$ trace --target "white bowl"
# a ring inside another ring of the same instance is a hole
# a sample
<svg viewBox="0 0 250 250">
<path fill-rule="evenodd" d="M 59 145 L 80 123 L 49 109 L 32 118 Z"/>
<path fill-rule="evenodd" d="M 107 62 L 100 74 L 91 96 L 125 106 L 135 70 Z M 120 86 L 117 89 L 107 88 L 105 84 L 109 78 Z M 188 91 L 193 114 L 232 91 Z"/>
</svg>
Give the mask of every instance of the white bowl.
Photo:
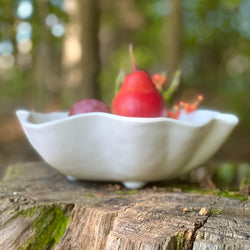
<svg viewBox="0 0 250 250">
<path fill-rule="evenodd" d="M 182 113 L 179 120 L 168 118 L 138 118 L 126 117 L 105 113 L 88 113 L 68 117 L 68 112 L 59 112 L 47 114 L 18 110 L 16 114 L 28 139 L 34 148 L 46 162 L 67 176 L 77 179 L 101 181 L 115 181 L 122 182 L 127 188 L 138 188 L 149 182 L 177 177 L 188 172 L 208 160 L 221 146 L 238 122 L 238 118 L 234 115 L 205 110 L 198 110 L 188 114 Z"/>
</svg>

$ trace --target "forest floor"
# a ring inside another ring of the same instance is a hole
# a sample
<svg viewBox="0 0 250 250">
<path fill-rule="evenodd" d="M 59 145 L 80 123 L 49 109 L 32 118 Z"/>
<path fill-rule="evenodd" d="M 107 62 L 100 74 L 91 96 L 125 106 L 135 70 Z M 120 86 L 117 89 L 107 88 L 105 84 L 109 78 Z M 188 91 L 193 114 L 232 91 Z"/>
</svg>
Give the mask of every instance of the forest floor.
<svg viewBox="0 0 250 250">
<path fill-rule="evenodd" d="M 17 163 L 38 160 L 42 160 L 39 156 L 34 150 L 28 141 L 15 114 L 16 107 L 20 107 L 20 101 L 16 99 L 16 102 L 11 103 L 8 101 L 1 100 L 0 103 L 0 175 L 4 168 L 6 168 L 8 165 Z M 44 108 L 45 112 L 51 112 L 55 110 L 59 110 L 62 108 L 58 104 L 53 102 L 48 102 Z M 23 104 L 27 109 L 31 108 L 29 102 Z"/>
<path fill-rule="evenodd" d="M 16 117 L 10 117 L 2 116 L 0 119 L 0 175 L 8 165 L 20 162 L 25 162 L 30 161 L 37 160 L 40 158 L 30 145 L 26 139 L 23 132 L 21 127 Z"/>
</svg>

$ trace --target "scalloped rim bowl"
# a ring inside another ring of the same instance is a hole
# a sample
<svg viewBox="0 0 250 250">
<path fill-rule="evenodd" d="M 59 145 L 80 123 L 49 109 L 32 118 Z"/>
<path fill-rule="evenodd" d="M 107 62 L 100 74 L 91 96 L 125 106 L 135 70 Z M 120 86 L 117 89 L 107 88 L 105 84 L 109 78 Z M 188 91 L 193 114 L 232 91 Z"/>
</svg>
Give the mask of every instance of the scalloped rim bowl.
<svg viewBox="0 0 250 250">
<path fill-rule="evenodd" d="M 34 148 L 47 163 L 72 179 L 103 181 L 116 181 L 121 182 L 128 188 L 140 188 L 148 182 L 174 178 L 188 172 L 208 160 L 221 146 L 238 122 L 238 118 L 231 114 L 225 114 L 209 110 L 198 110 L 188 114 L 182 113 L 179 120 L 168 118 L 140 118 L 126 117 L 105 113 L 89 113 L 72 116 L 68 116 L 68 112 L 58 112 L 45 114 L 23 110 L 18 110 L 16 114 L 29 141 Z"/>
</svg>

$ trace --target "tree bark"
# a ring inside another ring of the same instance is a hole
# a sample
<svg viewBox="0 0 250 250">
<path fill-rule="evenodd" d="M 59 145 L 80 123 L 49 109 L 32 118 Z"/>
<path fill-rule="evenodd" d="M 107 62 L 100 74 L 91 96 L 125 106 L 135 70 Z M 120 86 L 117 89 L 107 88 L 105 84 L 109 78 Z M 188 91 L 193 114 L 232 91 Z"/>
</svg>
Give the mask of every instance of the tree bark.
<svg viewBox="0 0 250 250">
<path fill-rule="evenodd" d="M 172 78 L 173 74 L 180 66 L 181 55 L 182 31 L 182 21 L 181 12 L 182 14 L 181 7 L 181 0 L 169 0 L 167 6 L 169 6 L 168 11 L 170 11 L 169 15 L 167 15 L 165 22 L 165 28 L 164 39 L 166 42 L 166 63 L 170 73 L 170 78 Z"/>
<path fill-rule="evenodd" d="M 100 17 L 99 2 L 98 0 L 67 0 L 65 5 L 70 5 L 68 12 L 70 20 L 66 27 L 66 33 L 64 38 L 63 55 L 62 65 L 64 70 L 63 81 L 69 92 L 71 89 L 71 95 L 67 94 L 66 96 L 71 96 L 73 100 L 88 98 L 94 98 L 99 99 L 101 98 L 99 82 L 100 65 L 99 46 L 99 39 L 98 35 L 99 31 L 99 21 Z"/>
<path fill-rule="evenodd" d="M 82 181 L 70 182 L 62 175 L 45 164 L 32 162 L 9 166 L 0 184 L 0 249 L 91 249 L 95 250 L 106 249 L 187 249 L 249 249 L 250 235 L 250 202 L 244 202 L 212 195 L 191 194 L 185 193 L 178 189 L 172 189 L 168 193 L 163 186 L 149 186 L 139 190 L 127 190 L 117 183 L 99 183 Z"/>
<path fill-rule="evenodd" d="M 100 92 L 98 80 L 99 76 L 100 69 L 99 46 L 99 40 L 98 36 L 100 15 L 99 10 L 99 0 L 82 0 L 80 8 L 82 15 L 82 19 L 81 40 L 82 56 L 81 60 L 82 80 L 82 96 L 86 98 L 87 97 L 100 98 Z"/>
<path fill-rule="evenodd" d="M 36 23 L 37 22 L 40 25 L 38 29 L 33 28 L 34 30 L 33 34 L 35 42 L 34 41 L 35 46 L 33 55 L 32 60 L 32 65 L 30 71 L 30 80 L 32 93 L 32 97 L 33 103 L 37 103 L 41 105 L 45 103 L 51 98 L 57 98 L 61 91 L 62 87 L 60 79 L 61 73 L 61 62 L 62 56 L 60 44 L 53 44 L 51 35 L 50 30 L 46 27 L 45 20 L 49 12 L 49 3 L 46 1 L 37 1 L 37 8 L 39 9 Z"/>
</svg>

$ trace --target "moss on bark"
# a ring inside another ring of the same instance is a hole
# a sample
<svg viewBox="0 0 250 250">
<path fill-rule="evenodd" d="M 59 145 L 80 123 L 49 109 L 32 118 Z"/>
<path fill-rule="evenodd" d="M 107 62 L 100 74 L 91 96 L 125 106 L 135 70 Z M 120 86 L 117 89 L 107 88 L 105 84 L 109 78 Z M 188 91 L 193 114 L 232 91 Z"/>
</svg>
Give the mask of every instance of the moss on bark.
<svg viewBox="0 0 250 250">
<path fill-rule="evenodd" d="M 29 240 L 22 249 L 25 250 L 31 249 L 33 250 L 52 249 L 59 241 L 64 234 L 67 228 L 70 221 L 71 221 L 71 217 L 69 213 L 69 208 L 67 205 L 64 209 L 59 205 L 48 205 L 41 207 L 33 207 L 26 210 L 19 211 L 22 216 L 32 217 L 36 215 L 36 218 L 31 225 L 32 229 L 34 233 Z"/>
</svg>

